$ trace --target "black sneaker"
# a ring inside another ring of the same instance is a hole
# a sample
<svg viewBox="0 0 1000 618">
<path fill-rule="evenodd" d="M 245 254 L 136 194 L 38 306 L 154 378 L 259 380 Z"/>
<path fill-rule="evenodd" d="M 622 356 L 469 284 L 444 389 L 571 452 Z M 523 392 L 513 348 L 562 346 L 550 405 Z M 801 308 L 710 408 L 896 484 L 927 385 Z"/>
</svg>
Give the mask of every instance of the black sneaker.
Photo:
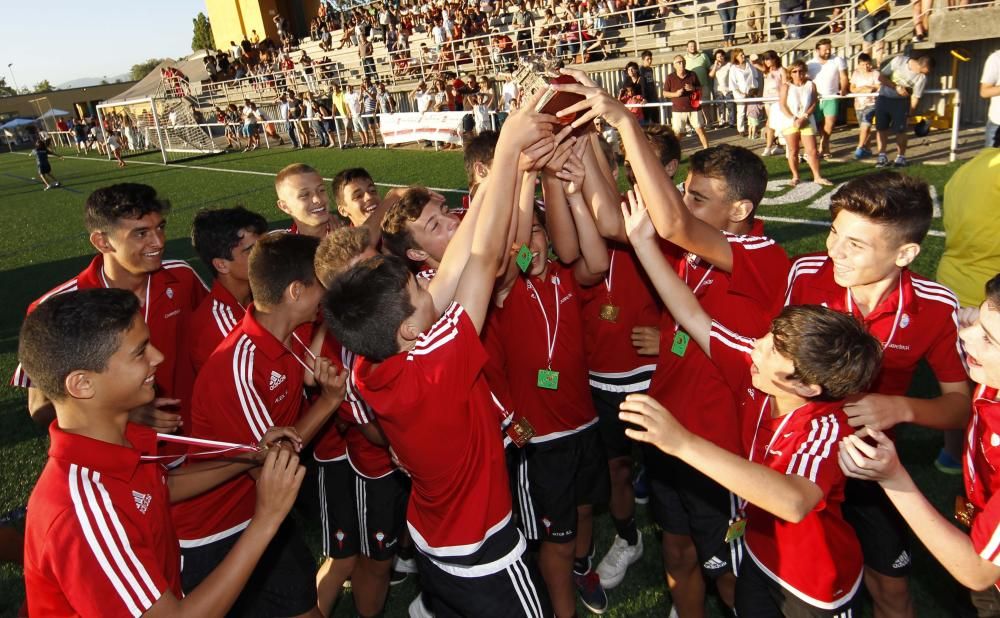
<svg viewBox="0 0 1000 618">
<path fill-rule="evenodd" d="M 581 600 L 586 607 L 594 614 L 602 614 L 608 609 L 608 600 L 607 595 L 600 581 L 600 577 L 594 569 L 590 569 L 587 573 L 582 575 L 573 571 L 573 578 Z"/>
</svg>

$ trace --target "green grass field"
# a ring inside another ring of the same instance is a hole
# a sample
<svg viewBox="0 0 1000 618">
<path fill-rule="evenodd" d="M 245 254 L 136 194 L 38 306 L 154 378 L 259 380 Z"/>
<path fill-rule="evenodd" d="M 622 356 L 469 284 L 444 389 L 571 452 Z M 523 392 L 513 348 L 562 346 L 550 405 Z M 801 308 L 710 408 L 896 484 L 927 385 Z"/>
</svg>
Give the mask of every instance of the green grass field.
<svg viewBox="0 0 1000 618">
<path fill-rule="evenodd" d="M 171 166 L 141 164 L 159 160 L 149 155 L 133 159 L 123 171 L 99 157 L 53 159 L 53 172 L 66 187 L 45 192 L 35 176 L 34 160 L 22 154 L 0 154 L 0 225 L 5 237 L 0 249 L 0 287 L 8 295 L 0 307 L 0 375 L 6 384 L 16 365 L 17 332 L 29 301 L 79 272 L 94 254 L 82 225 L 82 206 L 87 195 L 97 187 L 124 181 L 151 184 L 174 205 L 169 217 L 167 257 L 188 259 L 204 273 L 190 246 L 189 231 L 194 214 L 201 208 L 243 205 L 264 215 L 276 228 L 289 222 L 274 206 L 272 175 L 284 165 L 299 161 L 311 164 L 328 178 L 344 167 L 365 166 L 381 184 L 421 183 L 432 187 L 461 190 L 466 184 L 460 153 L 405 150 L 291 150 L 281 148 L 245 154 L 227 154 L 187 161 Z M 24 505 L 45 459 L 48 438 L 27 418 L 25 393 L 7 386 L 0 388 L 0 422 L 6 429 L 0 436 L 0 514 Z M 669 608 L 655 532 L 644 507 L 639 507 L 639 519 L 646 545 L 645 558 L 631 569 L 625 583 L 610 592 L 609 616 L 665 616 Z M 827 229 L 815 223 L 827 221 L 826 211 L 808 207 L 829 190 L 802 198 L 784 188 L 768 195 L 772 202 L 787 196 L 786 203 L 762 206 L 758 214 L 797 221 L 767 223 L 768 232 L 785 246 L 790 255 L 822 250 Z M 899 433 L 902 458 L 922 488 L 944 512 L 949 512 L 954 495 L 961 491 L 961 478 L 943 476 L 930 465 L 942 442 L 938 433 L 908 426 Z M 958 610 L 958 586 L 918 545 L 912 586 L 919 616 L 954 615 Z M 0 616 L 12 615 L 24 598 L 19 569 L 8 565 L 0 567 Z M 927 238 L 915 270 L 933 277 L 944 244 L 940 235 Z M 926 179 L 940 194 L 957 164 L 942 167 L 912 166 L 906 172 Z M 409 581 L 391 591 L 386 616 L 402 616 L 416 589 Z M 825 166 L 827 178 L 841 183 L 872 168 L 852 162 Z M 595 537 L 598 558 L 606 551 L 614 534 L 608 516 L 599 516 Z M 770 158 L 767 165 L 774 181 L 789 178 L 783 158 Z M 926 371 L 917 378 L 914 393 L 933 395 L 933 381 Z M 337 616 L 354 615 L 351 602 L 340 602 Z M 461 193 L 446 194 L 457 205 Z M 933 228 L 941 230 L 939 218 Z"/>
</svg>

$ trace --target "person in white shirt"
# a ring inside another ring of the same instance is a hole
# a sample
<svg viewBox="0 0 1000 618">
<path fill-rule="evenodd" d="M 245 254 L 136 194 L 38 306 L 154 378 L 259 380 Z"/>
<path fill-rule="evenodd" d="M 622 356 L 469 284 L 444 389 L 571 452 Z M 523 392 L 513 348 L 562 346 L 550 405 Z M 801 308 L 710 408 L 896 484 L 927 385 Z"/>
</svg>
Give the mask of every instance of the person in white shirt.
<svg viewBox="0 0 1000 618">
<path fill-rule="evenodd" d="M 876 120 L 878 153 L 876 167 L 886 167 L 890 165 L 886 151 L 888 138 L 891 132 L 896 133 L 897 157 L 891 164 L 896 167 L 905 167 L 908 163 L 905 158 L 907 142 L 907 117 L 915 112 L 926 86 L 927 76 L 934 68 L 934 59 L 925 53 L 912 58 L 902 54 L 894 58 L 880 71 L 881 86 L 876 102 Z"/>
<path fill-rule="evenodd" d="M 817 125 L 819 155 L 826 160 L 831 158 L 830 146 L 831 136 L 836 123 L 839 110 L 839 99 L 823 98 L 849 93 L 849 80 L 845 61 L 832 53 L 832 41 L 824 37 L 817 42 L 814 56 L 807 64 L 808 76 L 813 82 L 820 97 L 814 113 Z"/>
<path fill-rule="evenodd" d="M 728 76 L 730 89 L 734 99 L 737 103 L 736 110 L 736 118 L 737 130 L 743 135 L 746 131 L 746 106 L 739 103 L 748 97 L 751 89 L 762 87 L 762 74 L 747 59 L 744 51 L 740 48 L 734 48 L 732 52 L 732 60 Z"/>
<path fill-rule="evenodd" d="M 859 125 L 859 138 L 854 157 L 857 161 L 870 156 L 872 153 L 867 147 L 871 132 L 871 128 L 875 114 L 876 94 L 880 88 L 879 72 L 873 68 L 873 60 L 866 52 L 858 55 L 856 67 L 850 78 L 850 93 L 855 94 L 870 93 L 871 96 L 858 97 L 854 99 L 855 110 Z"/>
<path fill-rule="evenodd" d="M 984 147 L 993 147 L 994 139 L 1000 127 L 1000 50 L 996 50 L 987 58 L 980 83 L 980 96 L 989 101 L 985 134 Z"/>
<path fill-rule="evenodd" d="M 421 81 L 412 96 L 417 112 L 422 113 L 427 112 L 430 108 L 433 101 L 433 97 L 430 93 L 424 81 Z"/>
</svg>

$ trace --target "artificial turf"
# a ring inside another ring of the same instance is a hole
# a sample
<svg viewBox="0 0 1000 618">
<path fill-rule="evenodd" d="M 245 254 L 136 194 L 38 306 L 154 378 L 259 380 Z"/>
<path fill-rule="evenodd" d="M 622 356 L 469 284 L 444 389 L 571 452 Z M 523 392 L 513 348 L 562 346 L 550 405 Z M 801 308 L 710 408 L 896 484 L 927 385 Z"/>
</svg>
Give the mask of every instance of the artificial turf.
<svg viewBox="0 0 1000 618">
<path fill-rule="evenodd" d="M 446 193 L 451 203 L 457 205 L 466 182 L 461 153 L 405 150 L 274 149 L 242 154 L 226 154 L 178 162 L 172 166 L 153 165 L 159 158 L 148 155 L 128 159 L 130 165 L 122 170 L 97 155 L 75 159 L 67 149 L 65 160 L 52 159 L 53 172 L 65 187 L 44 192 L 35 175 L 34 161 L 22 153 L 0 155 L 0 225 L 4 240 L 0 247 L 0 287 L 6 300 L 0 306 L 0 377 L 6 382 L 16 366 L 17 333 L 27 304 L 55 285 L 77 274 L 94 254 L 82 224 L 84 199 L 95 188 L 118 182 L 138 182 L 152 185 L 173 204 L 168 220 L 166 256 L 190 260 L 204 274 L 189 242 L 191 219 L 200 208 L 243 205 L 264 215 L 274 227 L 287 226 L 288 220 L 274 205 L 273 174 L 291 162 L 306 162 L 329 178 L 345 167 L 365 166 L 379 183 L 402 185 L 414 183 L 456 191 Z M 24 505 L 45 459 L 48 438 L 26 415 L 26 396 L 19 388 L 0 387 L 0 422 L 5 428 L 0 437 L 0 514 Z M 665 616 L 669 610 L 656 534 L 645 507 L 638 507 L 638 522 L 646 543 L 645 557 L 631 568 L 625 582 L 610 593 L 609 616 Z M 899 433 L 900 454 L 919 485 L 946 515 L 961 486 L 961 478 L 941 476 L 931 465 L 941 443 L 940 433 L 906 426 Z M 957 583 L 915 542 L 913 592 L 918 616 L 952 616 L 961 609 Z M 823 250 L 826 228 L 808 223 L 767 222 L 768 233 L 781 242 L 791 256 Z M 829 191 L 824 189 L 806 201 L 760 207 L 761 216 L 827 222 L 829 214 L 807 205 Z M 19 569 L 6 564 L 0 568 L 0 615 L 12 615 L 24 598 Z M 914 269 L 933 278 L 944 245 L 941 236 L 927 237 Z M 913 165 L 905 172 L 925 178 L 942 197 L 944 185 L 958 164 L 937 167 Z M 415 590 L 412 580 L 391 590 L 386 616 L 403 616 Z M 871 165 L 853 162 L 824 164 L 825 175 L 836 183 L 871 170 Z M 614 534 L 609 518 L 602 514 L 594 527 L 598 560 L 607 549 Z M 934 381 L 926 370 L 915 379 L 914 392 L 926 396 L 934 394 Z M 789 178 L 783 158 L 776 157 L 766 160 L 772 180 Z M 338 605 L 336 616 L 353 615 L 353 605 L 346 599 Z M 768 195 L 776 199 L 788 191 L 785 187 Z M 306 525 L 317 547 L 314 523 Z M 721 615 L 714 600 L 711 613 Z M 676 177 L 684 178 L 684 165 Z M 940 231 L 940 218 L 932 226 Z"/>
</svg>

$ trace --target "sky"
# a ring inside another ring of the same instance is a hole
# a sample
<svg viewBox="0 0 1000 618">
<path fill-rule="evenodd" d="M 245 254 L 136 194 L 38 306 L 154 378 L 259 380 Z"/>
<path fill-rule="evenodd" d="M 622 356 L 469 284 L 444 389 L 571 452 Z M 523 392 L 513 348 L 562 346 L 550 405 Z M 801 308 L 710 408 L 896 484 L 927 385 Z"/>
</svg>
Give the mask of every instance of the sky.
<svg viewBox="0 0 1000 618">
<path fill-rule="evenodd" d="M 22 0 L 3 3 L 3 20 L 9 27 L 4 29 L 0 45 L 0 75 L 7 80 L 8 85 L 31 88 L 39 82 L 46 79 L 54 85 L 79 78 L 113 76 L 129 72 L 131 66 L 151 58 L 177 58 L 191 53 L 192 21 L 199 12 L 206 12 L 204 0 L 99 0 L 88 2 L 76 0 Z"/>
</svg>

